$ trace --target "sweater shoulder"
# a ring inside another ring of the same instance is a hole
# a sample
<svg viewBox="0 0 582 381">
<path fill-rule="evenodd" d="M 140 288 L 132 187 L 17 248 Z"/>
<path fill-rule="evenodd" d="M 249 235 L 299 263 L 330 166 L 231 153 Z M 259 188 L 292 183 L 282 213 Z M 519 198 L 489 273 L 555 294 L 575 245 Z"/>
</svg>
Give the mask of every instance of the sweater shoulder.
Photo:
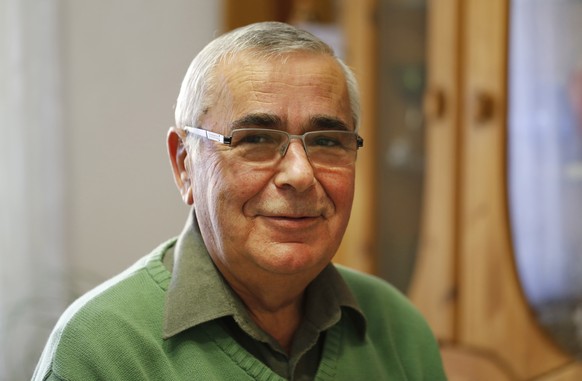
<svg viewBox="0 0 582 381">
<path fill-rule="evenodd" d="M 367 320 L 367 336 L 376 348 L 384 348 L 383 355 L 389 357 L 389 353 L 398 360 L 399 366 L 409 379 L 428 379 L 441 380 L 445 379 L 437 341 L 427 322 L 420 312 L 404 294 L 386 281 L 378 277 L 337 265 L 338 270 L 354 294 Z"/>
<path fill-rule="evenodd" d="M 173 245 L 174 239 L 161 245 L 148 255 L 142 258 L 129 268 L 83 295 L 71 304 L 62 315 L 50 336 L 35 372 L 35 377 L 40 377 L 51 372 L 64 376 L 72 369 L 79 367 L 83 363 L 95 363 L 95 358 L 106 353 L 120 353 L 114 349 L 122 343 L 131 343 L 133 338 L 150 335 L 157 325 L 161 325 L 164 297 L 171 275 L 165 268 L 161 260 L 164 252 Z"/>
<path fill-rule="evenodd" d="M 374 320 L 381 320 L 384 326 L 388 325 L 397 326 L 401 324 L 415 324 L 427 331 L 427 325 L 424 318 L 416 307 L 403 293 L 387 281 L 376 276 L 345 267 L 335 265 L 356 298 L 366 317 L 369 323 L 373 323 Z"/>
<path fill-rule="evenodd" d="M 339 272 L 354 294 L 359 303 L 364 307 L 368 304 L 381 301 L 383 305 L 388 305 L 394 307 L 398 307 L 416 310 L 404 294 L 388 282 L 376 276 L 339 265 L 335 265 Z"/>
<path fill-rule="evenodd" d="M 171 240 L 159 246 L 149 254 L 142 258 L 124 271 L 94 288 L 79 298 L 68 307 L 57 326 L 62 325 L 67 326 L 84 315 L 101 314 L 109 311 L 130 311 L 138 307 L 148 296 L 157 291 L 163 294 L 167 288 L 172 274 L 166 269 L 162 262 L 162 257 L 165 251 L 175 242 Z"/>
</svg>

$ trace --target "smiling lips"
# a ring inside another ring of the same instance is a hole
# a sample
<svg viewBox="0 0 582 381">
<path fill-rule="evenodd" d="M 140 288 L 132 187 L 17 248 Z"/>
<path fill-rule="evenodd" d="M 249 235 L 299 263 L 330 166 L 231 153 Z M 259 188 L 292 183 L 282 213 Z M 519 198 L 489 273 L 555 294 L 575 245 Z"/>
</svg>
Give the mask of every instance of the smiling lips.
<svg viewBox="0 0 582 381">
<path fill-rule="evenodd" d="M 276 228 L 295 229 L 299 229 L 312 228 L 318 223 L 328 219 L 331 214 L 331 209 L 326 203 L 318 202 L 313 202 L 305 200 L 284 200 L 284 202 L 276 202 L 274 201 L 260 205 L 255 205 L 254 212 L 249 214 L 263 221 Z"/>
<path fill-rule="evenodd" d="M 323 217 L 320 215 L 261 215 L 260 218 L 268 222 L 269 224 L 279 228 L 292 229 L 305 229 L 313 226 Z"/>
</svg>

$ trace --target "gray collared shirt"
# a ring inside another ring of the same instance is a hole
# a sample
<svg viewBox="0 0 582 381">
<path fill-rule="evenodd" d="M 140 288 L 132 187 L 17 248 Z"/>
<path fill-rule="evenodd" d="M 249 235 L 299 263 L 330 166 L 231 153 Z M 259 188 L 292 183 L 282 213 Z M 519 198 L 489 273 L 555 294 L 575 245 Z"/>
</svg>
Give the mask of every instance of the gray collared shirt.
<svg viewBox="0 0 582 381">
<path fill-rule="evenodd" d="M 330 264 L 308 286 L 305 293 L 305 313 L 304 318 L 294 337 L 290 355 L 287 354 L 277 341 L 255 324 L 242 302 L 221 275 L 208 254 L 195 220 L 192 216 L 188 221 L 174 248 L 168 250 L 164 257 L 164 263 L 172 273 L 172 279 L 167 293 L 166 300 L 163 336 L 167 339 L 193 327 L 215 320 L 225 328 L 240 345 L 282 377 L 291 380 L 312 380 L 317 371 L 326 331 L 340 320 L 342 313 L 349 313 L 360 334 L 365 335 L 366 322 L 354 296 L 334 266 Z"/>
</svg>

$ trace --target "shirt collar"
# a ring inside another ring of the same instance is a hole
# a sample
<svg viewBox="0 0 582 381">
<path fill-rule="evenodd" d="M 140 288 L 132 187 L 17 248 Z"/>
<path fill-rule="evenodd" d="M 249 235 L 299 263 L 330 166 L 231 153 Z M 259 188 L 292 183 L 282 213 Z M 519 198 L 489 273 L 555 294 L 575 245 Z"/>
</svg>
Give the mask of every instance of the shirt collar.
<svg viewBox="0 0 582 381">
<path fill-rule="evenodd" d="M 205 246 L 196 220 L 192 211 L 181 234 L 178 238 L 173 253 L 172 276 L 166 297 L 163 337 L 168 338 L 200 324 L 227 316 L 237 317 L 244 308 L 243 304 L 226 282 L 214 264 Z M 366 320 L 353 294 L 335 267 L 330 264 L 311 282 L 306 291 L 306 318 L 326 329 L 341 316 L 342 307 L 349 311 L 358 331 L 362 336 L 366 329 Z"/>
</svg>

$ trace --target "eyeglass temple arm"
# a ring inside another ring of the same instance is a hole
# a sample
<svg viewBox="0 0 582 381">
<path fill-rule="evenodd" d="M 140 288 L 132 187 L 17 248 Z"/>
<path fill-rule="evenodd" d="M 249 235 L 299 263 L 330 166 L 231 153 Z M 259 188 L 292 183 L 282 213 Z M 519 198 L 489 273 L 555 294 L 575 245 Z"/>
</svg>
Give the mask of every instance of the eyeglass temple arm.
<svg viewBox="0 0 582 381">
<path fill-rule="evenodd" d="M 230 144 L 230 138 L 220 134 L 211 131 L 205 130 L 199 128 L 188 126 L 184 126 L 184 130 L 188 132 L 193 133 L 199 136 L 204 137 L 211 140 L 216 141 L 223 144 Z"/>
</svg>

